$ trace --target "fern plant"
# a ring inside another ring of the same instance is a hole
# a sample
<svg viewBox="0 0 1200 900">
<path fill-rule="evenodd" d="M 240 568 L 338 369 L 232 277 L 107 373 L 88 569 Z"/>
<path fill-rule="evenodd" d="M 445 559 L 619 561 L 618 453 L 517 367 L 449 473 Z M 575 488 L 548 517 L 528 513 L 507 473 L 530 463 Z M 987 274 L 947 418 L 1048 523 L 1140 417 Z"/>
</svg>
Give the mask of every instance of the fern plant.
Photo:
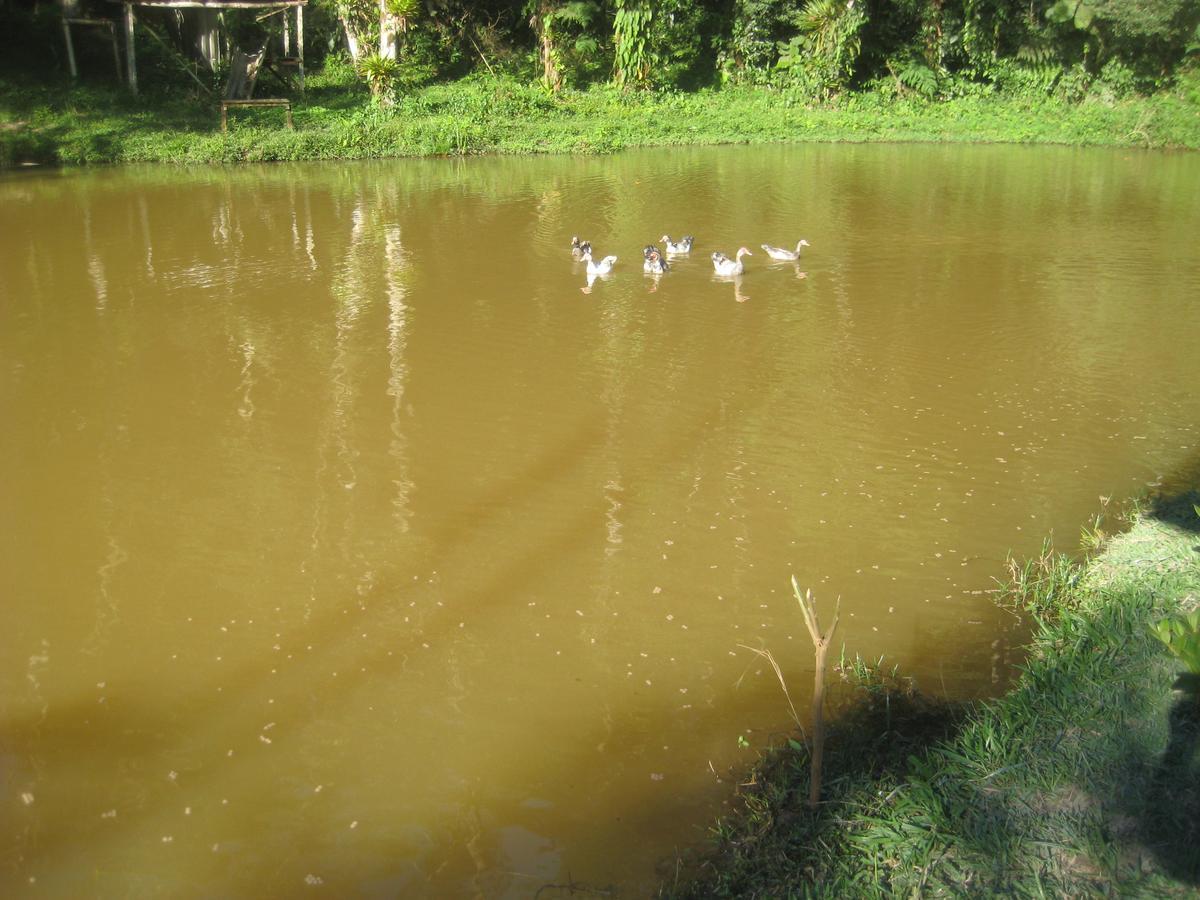
<svg viewBox="0 0 1200 900">
<path fill-rule="evenodd" d="M 1049 91 L 1063 73 L 1057 49 L 1045 39 L 1024 44 L 1018 48 L 1015 57 L 1019 65 L 1034 77 L 1042 90 Z"/>
<path fill-rule="evenodd" d="M 910 59 L 903 62 L 894 74 L 898 81 L 911 91 L 927 99 L 931 99 L 936 95 L 938 88 L 938 79 L 936 73 L 923 61 L 916 59 Z"/>
</svg>

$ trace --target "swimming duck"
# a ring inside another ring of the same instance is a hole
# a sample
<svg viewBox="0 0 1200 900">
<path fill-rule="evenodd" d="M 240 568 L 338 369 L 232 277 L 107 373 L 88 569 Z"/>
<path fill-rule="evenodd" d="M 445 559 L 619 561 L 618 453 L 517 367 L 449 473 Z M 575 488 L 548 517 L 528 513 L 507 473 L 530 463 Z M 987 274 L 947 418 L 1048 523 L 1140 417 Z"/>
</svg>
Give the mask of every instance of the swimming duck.
<svg viewBox="0 0 1200 900">
<path fill-rule="evenodd" d="M 593 262 L 590 245 L 585 253 L 583 253 L 581 258 L 587 263 L 587 271 L 589 276 L 606 275 L 610 273 L 618 257 L 612 255 L 602 258 L 599 263 Z"/>
<path fill-rule="evenodd" d="M 573 256 L 579 258 L 591 251 L 591 245 L 589 241 L 580 241 L 579 236 L 572 236 L 571 248 Z"/>
<path fill-rule="evenodd" d="M 647 245 L 644 250 L 644 271 L 648 273 L 661 274 L 669 269 L 669 265 L 662 256 L 657 247 L 653 245 Z"/>
<path fill-rule="evenodd" d="M 667 253 L 672 254 L 686 254 L 691 252 L 694 239 L 692 236 L 685 236 L 678 242 L 673 242 L 668 235 L 664 235 L 660 240 L 664 243 Z"/>
<path fill-rule="evenodd" d="M 799 259 L 801 247 L 809 246 L 809 243 L 802 238 L 798 243 L 794 252 L 784 249 L 763 244 L 761 246 L 768 256 L 775 260 L 788 261 L 794 261 Z"/>
<path fill-rule="evenodd" d="M 744 271 L 744 266 L 740 259 L 744 255 L 753 255 L 747 248 L 741 247 L 737 252 L 735 260 L 731 260 L 722 253 L 714 252 L 712 256 L 715 271 L 719 275 L 726 276 L 741 275 Z"/>
</svg>

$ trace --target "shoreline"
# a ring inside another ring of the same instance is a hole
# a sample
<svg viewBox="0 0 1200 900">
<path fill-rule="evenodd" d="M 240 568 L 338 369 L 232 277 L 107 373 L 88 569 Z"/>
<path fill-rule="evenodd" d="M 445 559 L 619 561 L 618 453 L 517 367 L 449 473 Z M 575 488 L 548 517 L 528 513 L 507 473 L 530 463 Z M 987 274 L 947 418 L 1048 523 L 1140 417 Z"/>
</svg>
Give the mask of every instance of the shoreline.
<svg viewBox="0 0 1200 900">
<path fill-rule="evenodd" d="M 427 86 L 403 95 L 390 109 L 372 105 L 360 87 L 315 74 L 304 97 L 293 98 L 294 131 L 285 129 L 280 110 L 237 111 L 228 133 L 221 133 L 216 101 L 150 91 L 134 99 L 115 86 L 0 79 L 0 169 L 145 163 L 199 165 L 256 162 L 455 157 L 481 155 L 606 154 L 634 148 L 796 143 L 873 143 L 1014 144 L 1194 151 L 1200 148 L 1200 107 L 1185 95 L 1166 93 L 1120 100 L 1069 103 L 1046 96 L 1011 96 L 986 92 L 940 101 L 885 97 L 872 93 L 847 94 L 833 104 L 806 106 L 775 89 L 746 87 L 699 91 L 627 94 L 605 87 L 553 95 L 513 79 L 475 77 Z"/>
<path fill-rule="evenodd" d="M 907 679 L 858 661 L 842 670 L 852 698 L 836 715 L 826 747 L 824 800 L 816 812 L 804 806 L 808 780 L 807 749 L 797 740 L 767 752 L 732 803 L 736 811 L 716 824 L 711 852 L 687 863 L 685 877 L 661 888 L 665 896 L 889 896 L 925 893 L 1077 896 L 1116 892 L 1122 895 L 1194 896 L 1200 885 L 1200 697 L 1181 689 L 1183 665 L 1151 633 L 1154 621 L 1200 607 L 1200 492 L 1185 491 L 1144 503 L 1131 514 L 1127 530 L 1105 538 L 1097 550 L 1079 561 L 1048 551 L 1012 571 L 1001 600 L 1033 625 L 1026 659 L 1010 689 L 998 699 L 954 705 L 921 695 Z"/>
</svg>

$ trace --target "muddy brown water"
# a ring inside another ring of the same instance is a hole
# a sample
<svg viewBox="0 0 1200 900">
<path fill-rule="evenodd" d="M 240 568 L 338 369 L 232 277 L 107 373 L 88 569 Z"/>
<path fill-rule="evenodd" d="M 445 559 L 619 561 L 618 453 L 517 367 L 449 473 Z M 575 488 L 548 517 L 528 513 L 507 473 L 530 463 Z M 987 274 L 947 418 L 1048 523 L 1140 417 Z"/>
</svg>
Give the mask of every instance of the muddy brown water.
<svg viewBox="0 0 1200 900">
<path fill-rule="evenodd" d="M 674 855 L 701 844 L 740 772 L 790 725 L 787 699 L 754 647 L 772 651 L 802 712 L 811 688 L 811 649 L 788 579 L 812 587 L 825 614 L 840 595 L 846 651 L 895 663 L 933 693 L 972 698 L 1000 690 L 1015 656 L 1011 621 L 988 597 L 1008 553 L 1033 554 L 1050 531 L 1069 549 L 1104 497 L 1130 496 L 1198 456 L 1200 412 L 1200 156 L 1015 147 L 807 146 L 648 151 L 617 156 L 8 174 L 0 182 L 0 572 L 5 626 L 0 637 L 0 887 L 4 896 L 530 896 L 547 883 L 612 888 L 637 897 L 672 875 Z M 666 233 L 696 235 L 695 250 L 659 279 L 641 273 L 641 248 Z M 573 233 L 619 259 L 612 276 L 591 283 L 567 247 Z M 709 254 L 752 249 L 739 281 L 714 279 Z M 759 244 L 791 245 L 809 240 L 799 264 L 769 262 Z"/>
</svg>

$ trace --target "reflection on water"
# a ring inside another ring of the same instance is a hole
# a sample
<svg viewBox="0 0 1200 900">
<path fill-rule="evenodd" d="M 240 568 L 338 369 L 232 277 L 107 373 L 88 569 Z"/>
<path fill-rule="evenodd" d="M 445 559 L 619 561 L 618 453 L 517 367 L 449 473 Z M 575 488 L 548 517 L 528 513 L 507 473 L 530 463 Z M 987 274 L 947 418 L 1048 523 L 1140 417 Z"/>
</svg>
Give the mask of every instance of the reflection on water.
<svg viewBox="0 0 1200 900">
<path fill-rule="evenodd" d="M 180 171 L 158 169 L 10 176 L 0 184 L 0 406 L 5 414 L 0 564 L 10 624 L 0 639 L 0 766 L 6 788 L 0 879 L 5 896 L 30 883 L 56 895 L 201 893 L 533 896 L 541 885 L 577 883 L 647 893 L 674 852 L 701 842 L 748 750 L 786 729 L 790 713 L 769 666 L 743 647 L 764 647 L 782 662 L 798 705 L 809 682 L 807 638 L 787 582 L 793 573 L 824 602 L 841 595 L 846 650 L 896 662 L 929 690 L 963 697 L 990 693 L 1008 677 L 1012 623 L 988 600 L 1007 552 L 1032 553 L 1051 529 L 1067 547 L 1104 495 L 1126 496 L 1195 457 L 1200 404 L 1193 390 L 1200 268 L 1190 248 L 1200 217 L 1200 163 L 1188 156 L 1047 150 L 897 146 L 679 150 L 597 159 L 509 159 Z M 810 243 L 800 264 L 749 256 L 743 276 L 714 278 L 710 251 L 802 232 Z M 643 274 L 637 252 L 667 227 L 698 236 L 661 277 Z M 622 261 L 594 282 L 568 248 L 574 233 Z"/>
</svg>

